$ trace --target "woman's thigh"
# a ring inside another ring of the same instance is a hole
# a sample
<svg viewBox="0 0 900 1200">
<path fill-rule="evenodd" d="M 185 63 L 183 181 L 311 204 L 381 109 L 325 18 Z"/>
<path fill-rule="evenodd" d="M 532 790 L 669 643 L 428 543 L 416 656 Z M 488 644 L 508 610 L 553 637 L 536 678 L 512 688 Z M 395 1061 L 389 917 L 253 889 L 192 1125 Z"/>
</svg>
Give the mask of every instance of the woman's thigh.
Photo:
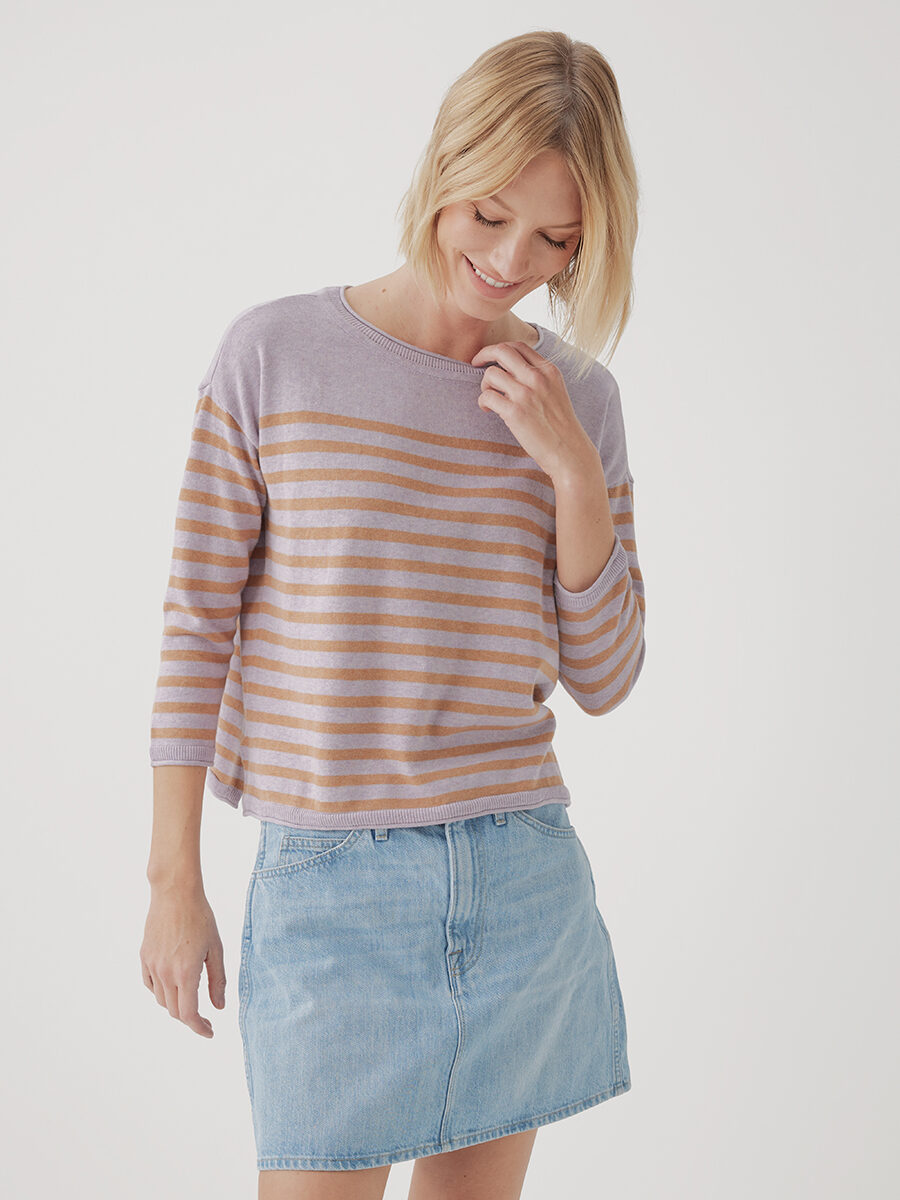
<svg viewBox="0 0 900 1200">
<path fill-rule="evenodd" d="M 528 1130 L 417 1160 L 414 1167 L 408 1200 L 519 1200 L 538 1129 Z"/>
<path fill-rule="evenodd" d="M 382 1200 L 390 1172 L 390 1164 L 371 1168 L 335 1171 L 327 1170 L 268 1170 L 259 1172 L 258 1200 Z"/>
</svg>

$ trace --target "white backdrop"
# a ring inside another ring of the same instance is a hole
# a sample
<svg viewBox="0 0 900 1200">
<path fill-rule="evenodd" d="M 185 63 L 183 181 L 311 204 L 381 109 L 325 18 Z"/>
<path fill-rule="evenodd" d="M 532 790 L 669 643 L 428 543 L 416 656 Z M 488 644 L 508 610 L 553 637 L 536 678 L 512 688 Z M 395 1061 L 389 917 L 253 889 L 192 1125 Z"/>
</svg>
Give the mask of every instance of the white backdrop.
<svg viewBox="0 0 900 1200">
<path fill-rule="evenodd" d="M 448 83 L 488 46 L 527 29 L 556 28 L 597 45 L 616 70 L 643 190 L 634 315 L 610 367 L 620 384 L 635 486 L 636 531 L 647 596 L 647 664 L 631 698 L 607 717 L 588 718 L 556 687 L 557 751 L 614 945 L 626 1010 L 633 1085 L 630 1093 L 539 1130 L 523 1196 L 802 1200 L 898 1195 L 897 874 L 897 516 L 897 307 L 896 26 L 886 3 L 572 3 L 483 6 L 241 4 L 7 5 L 2 52 L 3 459 L 5 578 L 3 593 L 3 959 L 3 1194 L 42 1200 L 76 1189 L 94 1197 L 255 1197 L 257 1176 L 236 1016 L 241 913 L 259 827 L 207 794 L 203 827 L 204 882 L 226 947 L 227 1008 L 200 1001 L 216 1032 L 208 1041 L 169 1016 L 142 983 L 139 951 L 150 892 L 145 877 L 152 809 L 148 738 L 174 514 L 198 384 L 228 320 L 250 304 L 338 283 L 360 283 L 398 267 L 396 210 Z M 386 1196 L 404 1198 L 412 1163 L 394 1165 Z M 539 292 L 515 310 L 523 318 L 551 324 Z"/>
</svg>

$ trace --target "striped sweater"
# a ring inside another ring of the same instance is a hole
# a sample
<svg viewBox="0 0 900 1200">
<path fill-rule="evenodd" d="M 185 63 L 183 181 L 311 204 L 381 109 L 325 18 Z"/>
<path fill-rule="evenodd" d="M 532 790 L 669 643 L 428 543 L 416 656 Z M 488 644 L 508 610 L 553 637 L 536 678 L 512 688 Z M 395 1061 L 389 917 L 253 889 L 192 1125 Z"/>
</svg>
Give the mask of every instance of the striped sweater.
<svg viewBox="0 0 900 1200">
<path fill-rule="evenodd" d="M 201 382 L 177 510 L 150 741 L 151 764 L 205 764 L 210 792 L 246 815 L 296 825 L 337 828 L 422 825 L 556 801 L 571 803 L 551 742 L 557 720 L 546 703 L 558 681 L 586 714 L 608 714 L 630 694 L 644 661 L 644 590 L 634 542 L 633 493 L 618 386 L 599 361 L 581 382 L 560 364 L 576 414 L 601 455 L 616 533 L 613 551 L 595 582 L 577 593 L 566 589 L 555 574 L 554 486 L 495 413 L 477 406 L 483 367 L 423 350 L 380 331 L 351 308 L 340 285 L 253 305 L 233 317 Z M 562 341 L 537 324 L 537 352 L 552 360 Z"/>
</svg>

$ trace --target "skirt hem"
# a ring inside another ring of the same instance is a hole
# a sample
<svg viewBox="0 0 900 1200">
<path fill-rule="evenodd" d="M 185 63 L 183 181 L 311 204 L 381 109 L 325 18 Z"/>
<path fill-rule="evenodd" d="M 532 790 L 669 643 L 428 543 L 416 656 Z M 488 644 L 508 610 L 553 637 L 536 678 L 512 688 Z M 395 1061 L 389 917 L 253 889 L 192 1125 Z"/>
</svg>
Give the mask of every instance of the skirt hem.
<svg viewBox="0 0 900 1200">
<path fill-rule="evenodd" d="M 334 1170 L 361 1169 L 392 1164 L 450 1151 L 541 1126 L 577 1113 L 608 1099 L 631 1090 L 630 1076 L 619 1083 L 589 1097 L 554 1110 L 503 1125 L 455 1136 L 445 1140 L 373 1154 L 348 1157 L 321 1157 L 286 1155 L 257 1157 L 257 1170 Z"/>
</svg>

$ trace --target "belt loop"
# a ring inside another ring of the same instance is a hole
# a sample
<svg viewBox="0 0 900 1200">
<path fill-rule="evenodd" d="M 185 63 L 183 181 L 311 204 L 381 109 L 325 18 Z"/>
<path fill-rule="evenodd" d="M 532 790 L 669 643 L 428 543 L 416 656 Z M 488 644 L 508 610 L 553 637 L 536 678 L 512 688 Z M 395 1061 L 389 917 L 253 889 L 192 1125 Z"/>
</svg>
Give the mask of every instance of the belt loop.
<svg viewBox="0 0 900 1200">
<path fill-rule="evenodd" d="M 388 828 L 384 827 L 376 827 L 374 830 L 375 840 L 388 840 Z"/>
<path fill-rule="evenodd" d="M 494 812 L 493 815 L 495 824 L 502 825 L 506 823 L 507 817 L 505 812 Z"/>
</svg>

